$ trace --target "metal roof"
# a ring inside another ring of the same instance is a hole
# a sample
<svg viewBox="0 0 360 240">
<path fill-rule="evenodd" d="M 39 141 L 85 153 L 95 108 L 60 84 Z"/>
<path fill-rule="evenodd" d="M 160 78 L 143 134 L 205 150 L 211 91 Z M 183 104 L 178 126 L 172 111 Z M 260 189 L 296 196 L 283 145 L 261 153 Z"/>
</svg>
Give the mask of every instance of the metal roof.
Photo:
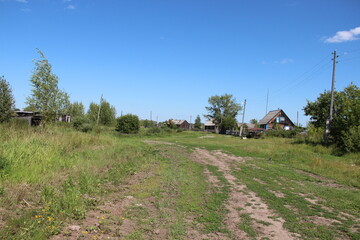
<svg viewBox="0 0 360 240">
<path fill-rule="evenodd" d="M 203 125 L 206 126 L 215 126 L 215 125 L 212 121 L 208 121 Z"/>
<path fill-rule="evenodd" d="M 281 109 L 277 110 L 274 110 L 269 112 L 264 118 L 260 120 L 258 124 L 261 125 L 266 124 L 275 117 L 278 113 L 282 111 Z"/>
</svg>

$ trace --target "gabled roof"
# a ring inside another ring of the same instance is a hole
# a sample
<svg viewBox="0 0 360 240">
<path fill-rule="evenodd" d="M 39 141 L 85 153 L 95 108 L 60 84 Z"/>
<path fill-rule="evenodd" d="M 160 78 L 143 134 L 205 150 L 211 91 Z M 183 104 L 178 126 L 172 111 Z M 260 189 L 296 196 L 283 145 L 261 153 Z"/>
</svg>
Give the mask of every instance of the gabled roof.
<svg viewBox="0 0 360 240">
<path fill-rule="evenodd" d="M 280 108 L 279 110 L 275 110 L 271 111 L 268 113 L 267 114 L 264 118 L 260 120 L 258 124 L 261 125 L 269 123 L 269 121 L 273 119 L 278 113 L 282 111 Z"/>
<path fill-rule="evenodd" d="M 187 121 L 185 120 L 175 120 L 173 119 L 171 120 L 173 124 L 177 125 L 181 125 L 183 123 Z"/>
<path fill-rule="evenodd" d="M 292 125 L 294 125 L 292 121 L 290 119 L 285 113 L 282 109 L 277 109 L 279 110 L 274 110 L 269 112 L 264 118 L 260 120 L 258 124 L 261 125 L 267 124 L 272 120 L 281 112 L 283 113 L 281 115 L 286 117 Z"/>
</svg>

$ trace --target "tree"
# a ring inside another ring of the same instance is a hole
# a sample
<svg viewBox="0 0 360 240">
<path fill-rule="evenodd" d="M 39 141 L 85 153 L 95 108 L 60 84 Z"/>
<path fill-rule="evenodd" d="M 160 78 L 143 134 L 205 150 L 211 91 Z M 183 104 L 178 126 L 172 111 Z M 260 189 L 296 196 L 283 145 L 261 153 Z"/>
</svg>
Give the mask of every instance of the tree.
<svg viewBox="0 0 360 240">
<path fill-rule="evenodd" d="M 216 95 L 209 98 L 208 101 L 211 106 L 205 107 L 208 112 L 208 114 L 204 116 L 215 124 L 216 132 L 219 133 L 219 129 L 223 133 L 229 127 L 233 128 L 232 124 L 236 123 L 236 117 L 238 113 L 242 108 L 236 101 L 231 94 L 226 94 L 221 96 Z"/>
<path fill-rule="evenodd" d="M 91 102 L 88 110 L 87 115 L 90 121 L 94 123 L 97 123 L 98 115 L 98 113 L 99 115 L 99 124 L 100 124 L 108 126 L 112 125 L 115 121 L 116 117 L 116 110 L 114 106 L 110 106 L 110 104 L 105 100 L 101 100 L 101 108 L 99 108 L 99 104 L 93 103 L 95 102 Z M 99 113 L 99 109 L 100 111 L 100 115 Z"/>
<path fill-rule="evenodd" d="M 105 100 L 102 100 L 101 103 L 100 114 L 99 123 L 103 125 L 108 126 L 113 125 L 116 119 L 116 111 L 115 107 L 110 105 L 110 103 Z"/>
<path fill-rule="evenodd" d="M 199 115 L 198 114 L 195 120 L 194 127 L 196 129 L 201 129 L 201 119 Z"/>
<path fill-rule="evenodd" d="M 130 134 L 134 134 L 139 132 L 140 128 L 140 122 L 138 116 L 130 114 L 128 114 L 117 118 L 117 122 L 116 131 L 118 131 L 122 133 Z"/>
<path fill-rule="evenodd" d="M 250 122 L 252 124 L 254 124 L 254 127 L 257 128 L 259 127 L 258 120 L 256 119 L 251 119 Z"/>
<path fill-rule="evenodd" d="M 99 109 L 99 105 L 93 102 L 91 102 L 89 106 L 89 108 L 87 112 L 87 116 L 89 120 L 93 123 L 96 123 L 97 122 L 97 118 Z"/>
<path fill-rule="evenodd" d="M 67 112 L 68 114 L 72 116 L 72 118 L 81 117 L 83 117 L 85 115 L 85 111 L 84 106 L 82 102 L 75 102 L 71 104 L 70 104 L 68 109 Z"/>
<path fill-rule="evenodd" d="M 15 106 L 14 105 L 15 102 L 13 97 L 12 92 L 10 85 L 3 76 L 0 76 L 0 123 L 9 121 L 11 118 L 13 114 Z"/>
<path fill-rule="evenodd" d="M 42 113 L 44 122 L 51 120 L 55 120 L 58 115 L 64 113 L 65 109 L 70 105 L 69 96 L 66 92 L 62 91 L 58 88 L 58 78 L 52 71 L 52 67 L 42 52 L 37 48 L 39 54 L 41 58 L 40 60 L 35 60 L 35 67 L 30 81 L 33 88 L 31 96 L 27 98 L 28 109 L 33 109 Z"/>
<path fill-rule="evenodd" d="M 142 126 L 145 128 L 151 128 L 156 126 L 157 125 L 156 122 L 151 120 L 146 119 L 144 120 L 140 120 L 141 127 Z"/>
<path fill-rule="evenodd" d="M 346 147 L 346 145 L 351 145 L 351 141 L 355 142 L 360 140 L 357 139 L 360 135 L 358 126 L 360 126 L 360 88 L 353 84 L 351 84 L 342 91 L 334 93 L 334 100 L 333 119 L 330 128 L 330 140 L 343 149 L 347 151 L 354 151 L 355 147 Z M 326 91 L 318 97 L 315 102 L 308 101 L 306 106 L 304 107 L 305 115 L 311 116 L 311 124 L 318 128 L 325 128 L 326 124 L 326 121 L 329 117 L 330 102 L 331 92 Z M 360 152 L 360 147 L 355 150 Z"/>
</svg>

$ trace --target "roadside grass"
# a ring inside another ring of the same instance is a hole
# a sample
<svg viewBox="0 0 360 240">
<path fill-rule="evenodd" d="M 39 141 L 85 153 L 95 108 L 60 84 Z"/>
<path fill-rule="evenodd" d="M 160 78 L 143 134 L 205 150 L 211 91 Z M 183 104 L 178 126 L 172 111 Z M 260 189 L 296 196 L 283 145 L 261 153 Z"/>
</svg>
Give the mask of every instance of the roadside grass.
<svg viewBox="0 0 360 240">
<path fill-rule="evenodd" d="M 234 170 L 233 173 L 240 181 L 246 184 L 248 189 L 254 192 L 273 209 L 285 220 L 284 226 L 291 231 L 302 235 L 303 237 L 311 239 L 356 239 L 360 238 L 359 225 L 360 211 L 359 189 L 338 189 L 333 186 L 328 186 L 319 180 L 296 171 L 292 168 L 278 162 L 271 161 L 258 158 L 238 165 L 242 170 Z M 247 229 L 246 220 L 242 228 Z"/>
<path fill-rule="evenodd" d="M 18 129 L 4 125 L 0 125 L 0 167 L 0 207 L 0 239 L 46 239 L 50 236 L 59 233 L 66 221 L 83 219 L 87 211 L 93 208 L 112 190 L 107 186 L 119 184 L 125 179 L 146 167 L 157 159 L 157 154 L 147 145 L 136 139 L 116 136 L 115 134 L 103 133 L 88 134 L 77 132 L 69 128 L 51 126 L 45 129 L 25 127 Z"/>
<path fill-rule="evenodd" d="M 166 141 L 192 147 L 203 147 L 209 150 L 222 150 L 238 156 L 247 157 L 245 156 L 254 157 L 271 158 L 273 161 L 285 164 L 292 167 L 333 179 L 339 183 L 345 184 L 351 186 L 360 187 L 360 153 L 356 153 L 339 156 L 332 155 L 333 149 L 318 145 L 297 144 L 294 139 L 277 138 L 255 139 L 248 139 L 244 140 L 237 137 L 227 135 L 211 134 L 200 132 L 192 132 L 186 131 L 181 133 L 156 138 L 161 141 Z"/>
</svg>

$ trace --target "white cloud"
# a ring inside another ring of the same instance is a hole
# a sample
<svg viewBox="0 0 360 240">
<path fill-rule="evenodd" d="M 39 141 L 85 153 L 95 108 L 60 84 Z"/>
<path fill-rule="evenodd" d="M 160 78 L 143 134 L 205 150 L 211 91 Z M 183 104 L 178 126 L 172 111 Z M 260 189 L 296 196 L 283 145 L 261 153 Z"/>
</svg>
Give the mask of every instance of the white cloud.
<svg viewBox="0 0 360 240">
<path fill-rule="evenodd" d="M 283 59 L 270 62 L 272 61 L 269 62 L 265 61 L 260 62 L 263 64 L 286 64 L 293 63 L 294 61 L 293 59 L 289 58 L 285 58 Z"/>
<path fill-rule="evenodd" d="M 22 8 L 24 9 L 19 9 L 23 12 L 30 12 L 32 10 L 28 8 Z"/>
<path fill-rule="evenodd" d="M 342 42 L 351 41 L 359 39 L 359 38 L 355 36 L 360 35 L 360 27 L 356 27 L 356 28 L 346 31 L 338 31 L 334 36 L 325 39 L 325 42 L 330 43 L 337 43 Z"/>
<path fill-rule="evenodd" d="M 67 2 L 71 2 L 71 0 L 64 0 L 62 1 L 66 3 Z"/>
<path fill-rule="evenodd" d="M 24 3 L 28 3 L 28 0 L 14 0 L 17 2 Z"/>
<path fill-rule="evenodd" d="M 74 10 L 75 8 L 75 6 L 70 4 L 70 5 L 67 6 L 66 9 Z"/>
<path fill-rule="evenodd" d="M 286 64 L 294 62 L 293 61 L 293 59 L 288 58 L 284 58 L 284 59 L 277 61 L 273 62 L 276 64 Z"/>
</svg>

